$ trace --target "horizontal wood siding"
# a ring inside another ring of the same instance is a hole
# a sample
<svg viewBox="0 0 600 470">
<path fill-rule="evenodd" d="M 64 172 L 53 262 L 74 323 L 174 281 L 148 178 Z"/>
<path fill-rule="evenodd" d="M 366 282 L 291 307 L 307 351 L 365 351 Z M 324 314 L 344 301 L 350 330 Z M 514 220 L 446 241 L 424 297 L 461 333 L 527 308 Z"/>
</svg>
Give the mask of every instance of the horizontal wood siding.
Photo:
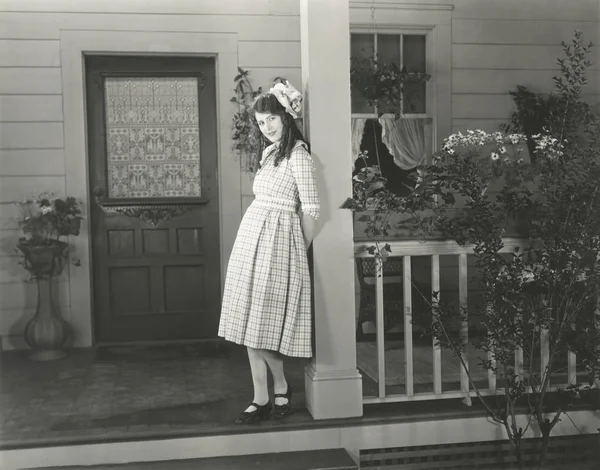
<svg viewBox="0 0 600 470">
<path fill-rule="evenodd" d="M 0 335 L 20 335 L 26 321 L 33 315 L 37 298 L 34 283 L 24 283 L 29 274 L 18 264 L 19 258 L 14 248 L 20 232 L 15 219 L 18 211 L 12 202 L 37 192 L 51 191 L 60 196 L 65 194 L 65 162 L 63 128 L 63 91 L 60 51 L 61 31 L 76 30 L 123 31 L 229 33 L 237 34 L 239 45 L 239 65 L 251 71 L 250 78 L 253 86 L 267 88 L 275 77 L 283 76 L 299 86 L 301 81 L 300 58 L 300 29 L 299 14 L 292 12 L 286 1 L 257 0 L 251 2 L 244 0 L 165 2 L 161 0 L 147 0 L 133 3 L 111 0 L 67 1 L 24 0 L 19 2 L 0 0 Z M 240 204 L 245 210 L 252 200 L 251 181 L 242 175 L 244 182 Z M 61 307 L 68 310 L 68 287 L 63 279 L 60 300 Z M 218 77 L 220 87 L 233 90 L 234 82 L 232 77 Z"/>
<path fill-rule="evenodd" d="M 561 41 L 570 43 L 575 30 L 583 30 L 585 42 L 599 43 L 600 35 L 600 3 L 595 0 L 580 0 L 570 4 L 557 0 L 512 0 L 497 2 L 490 0 L 457 0 L 452 2 L 454 6 L 452 28 L 453 55 L 452 88 L 453 132 L 479 128 L 491 132 L 499 129 L 500 124 L 507 121 L 514 108 L 513 101 L 507 92 L 515 90 L 517 85 L 523 85 L 535 92 L 550 93 L 554 85 L 552 77 L 558 73 L 557 58 L 562 57 Z M 600 49 L 595 47 L 589 57 L 593 64 L 588 74 L 588 85 L 584 90 L 584 99 L 596 107 L 600 101 Z"/>
</svg>

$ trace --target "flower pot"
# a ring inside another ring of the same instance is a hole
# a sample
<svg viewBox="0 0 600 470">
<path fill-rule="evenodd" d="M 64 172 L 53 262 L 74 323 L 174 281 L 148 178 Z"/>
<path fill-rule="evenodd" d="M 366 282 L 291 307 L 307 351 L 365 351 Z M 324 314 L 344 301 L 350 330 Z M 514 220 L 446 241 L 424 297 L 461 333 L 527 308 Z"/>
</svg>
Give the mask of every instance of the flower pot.
<svg viewBox="0 0 600 470">
<path fill-rule="evenodd" d="M 55 244 L 49 245 L 31 245 L 24 243 L 20 243 L 18 247 L 25 257 L 25 267 L 32 273 L 35 278 L 50 276 L 61 273 L 62 268 L 61 255 L 68 245 L 62 241 Z"/>
<path fill-rule="evenodd" d="M 26 324 L 24 335 L 25 342 L 33 349 L 30 359 L 43 361 L 59 359 L 65 357 L 66 353 L 63 348 L 70 334 L 70 329 L 68 324 L 61 316 L 55 302 L 53 277 L 59 272 L 62 264 L 61 258 L 65 245 L 61 244 L 45 246 L 30 246 L 22 244 L 18 247 L 24 254 L 28 268 L 35 276 L 38 288 L 38 302 L 35 316 Z"/>
</svg>

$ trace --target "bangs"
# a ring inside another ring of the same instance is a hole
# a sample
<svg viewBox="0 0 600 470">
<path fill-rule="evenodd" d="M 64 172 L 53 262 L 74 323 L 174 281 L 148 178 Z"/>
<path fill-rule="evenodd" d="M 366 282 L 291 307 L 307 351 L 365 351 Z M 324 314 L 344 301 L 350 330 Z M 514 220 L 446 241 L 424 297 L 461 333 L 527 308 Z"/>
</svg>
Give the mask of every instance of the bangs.
<svg viewBox="0 0 600 470">
<path fill-rule="evenodd" d="M 252 106 L 254 112 L 270 114 L 277 114 L 281 115 L 285 112 L 285 108 L 281 105 L 275 96 L 269 93 L 264 95 L 259 96 L 255 101 Z"/>
</svg>

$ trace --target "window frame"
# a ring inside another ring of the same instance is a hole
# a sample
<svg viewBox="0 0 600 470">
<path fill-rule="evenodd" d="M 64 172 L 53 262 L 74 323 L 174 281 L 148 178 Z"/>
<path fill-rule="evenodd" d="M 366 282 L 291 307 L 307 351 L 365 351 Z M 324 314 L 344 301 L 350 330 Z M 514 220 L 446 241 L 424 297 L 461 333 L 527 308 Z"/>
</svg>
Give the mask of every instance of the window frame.
<svg viewBox="0 0 600 470">
<path fill-rule="evenodd" d="M 377 32 L 392 34 L 426 34 L 426 68 L 431 77 L 426 86 L 426 113 L 431 120 L 432 144 L 432 153 L 442 148 L 444 138 L 452 134 L 452 39 L 451 30 L 453 6 L 436 4 L 411 4 L 370 2 L 350 0 L 350 23 L 349 34 L 358 33 L 369 34 Z M 351 117 L 378 118 L 378 116 L 364 113 L 351 114 Z M 408 114 L 404 117 L 417 116 Z"/>
<path fill-rule="evenodd" d="M 400 37 L 400 61 L 399 65 L 401 69 L 403 65 L 402 58 L 403 36 L 408 35 L 414 35 L 425 36 L 425 45 L 426 73 L 430 74 L 430 51 L 432 48 L 431 30 L 401 27 L 401 28 L 392 27 L 378 28 L 374 32 L 373 28 L 367 28 L 351 28 L 350 35 L 354 34 L 375 35 L 374 44 L 375 54 L 377 54 L 377 35 L 395 35 Z M 429 118 L 433 116 L 432 112 L 434 108 L 430 96 L 432 97 L 435 89 L 434 76 L 431 74 L 431 79 L 426 82 L 426 113 L 402 113 L 401 118 Z M 351 117 L 371 119 L 377 119 L 380 117 L 392 118 L 394 116 L 390 113 L 384 113 L 381 117 L 376 113 L 351 113 Z"/>
</svg>

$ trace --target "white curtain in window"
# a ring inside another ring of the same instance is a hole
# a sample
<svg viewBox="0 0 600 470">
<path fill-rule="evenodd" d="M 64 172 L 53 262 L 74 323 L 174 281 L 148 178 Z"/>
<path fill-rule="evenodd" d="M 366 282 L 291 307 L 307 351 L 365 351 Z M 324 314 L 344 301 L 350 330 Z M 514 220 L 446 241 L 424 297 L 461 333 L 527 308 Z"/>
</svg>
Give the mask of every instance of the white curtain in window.
<svg viewBox="0 0 600 470">
<path fill-rule="evenodd" d="M 360 151 L 360 147 L 364 132 L 366 120 L 365 118 L 351 118 L 351 135 L 352 155 L 353 169 L 357 158 Z"/>
<path fill-rule="evenodd" d="M 381 117 L 379 121 L 382 127 L 382 140 L 393 157 L 395 163 L 404 170 L 409 170 L 414 168 L 423 162 L 426 156 L 425 133 L 425 119 L 415 118 L 402 118 L 398 119 Z"/>
</svg>

